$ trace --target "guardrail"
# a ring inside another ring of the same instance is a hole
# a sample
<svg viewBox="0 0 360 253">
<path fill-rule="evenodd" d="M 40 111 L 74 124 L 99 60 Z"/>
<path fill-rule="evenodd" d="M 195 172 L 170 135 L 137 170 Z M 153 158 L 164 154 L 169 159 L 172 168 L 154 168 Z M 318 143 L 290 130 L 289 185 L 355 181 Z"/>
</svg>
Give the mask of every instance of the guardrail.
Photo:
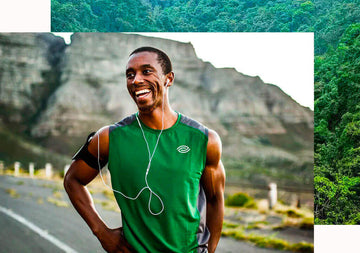
<svg viewBox="0 0 360 253">
<path fill-rule="evenodd" d="M 30 162 L 28 165 L 28 170 L 21 168 L 21 164 L 19 161 L 15 161 L 13 167 L 13 175 L 16 176 L 20 176 L 20 170 L 26 171 L 31 178 L 35 177 L 35 164 L 34 162 Z M 40 169 L 44 169 L 45 171 L 45 177 L 49 179 L 50 179 L 55 175 L 53 167 L 51 163 L 46 163 L 44 167 Z M 0 161 L 0 175 L 3 174 L 5 174 L 5 165 L 3 161 Z M 64 176 L 68 170 L 70 166 L 68 163 L 67 165 L 65 165 L 63 170 Z"/>
<path fill-rule="evenodd" d="M 273 209 L 276 204 L 278 200 L 278 190 L 284 190 L 288 192 L 295 192 L 299 193 L 299 189 L 299 188 L 286 187 L 282 186 L 279 187 L 275 182 L 272 182 L 268 184 L 245 184 L 241 183 L 241 186 L 246 188 L 249 187 L 255 189 L 267 191 L 267 196 L 269 209 Z M 45 168 L 37 169 L 45 171 L 45 179 L 50 179 L 57 173 L 54 173 L 53 167 L 51 163 L 46 163 L 44 167 Z M 30 176 L 28 177 L 34 178 L 36 174 L 35 173 L 35 163 L 31 161 L 28 165 L 28 171 L 22 169 L 24 176 L 24 172 Z M 14 176 L 20 176 L 21 164 L 19 161 L 14 162 L 13 172 L 10 170 Z M 5 173 L 5 167 L 4 162 L 0 160 L 0 175 Z M 63 175 L 65 175 L 69 169 L 71 165 L 66 164 L 63 169 Z M 106 173 L 106 181 L 110 182 L 110 174 L 107 169 Z M 297 200 L 298 203 L 297 206 L 300 206 L 300 198 L 298 195 Z M 302 189 L 300 192 L 304 192 L 309 193 L 310 191 Z M 228 187 L 229 186 L 234 184 L 231 182 L 227 182 Z M 10 174 L 8 172 L 5 174 Z"/>
</svg>

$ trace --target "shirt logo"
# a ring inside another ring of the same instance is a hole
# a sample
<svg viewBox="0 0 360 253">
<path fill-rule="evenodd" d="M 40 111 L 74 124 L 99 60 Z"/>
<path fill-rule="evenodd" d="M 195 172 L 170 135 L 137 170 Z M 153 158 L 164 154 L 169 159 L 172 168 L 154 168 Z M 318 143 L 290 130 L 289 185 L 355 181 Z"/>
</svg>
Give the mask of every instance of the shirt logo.
<svg viewBox="0 0 360 253">
<path fill-rule="evenodd" d="M 191 150 L 190 149 L 189 147 L 185 145 L 182 145 L 178 147 L 177 150 L 179 153 L 187 153 Z"/>
</svg>

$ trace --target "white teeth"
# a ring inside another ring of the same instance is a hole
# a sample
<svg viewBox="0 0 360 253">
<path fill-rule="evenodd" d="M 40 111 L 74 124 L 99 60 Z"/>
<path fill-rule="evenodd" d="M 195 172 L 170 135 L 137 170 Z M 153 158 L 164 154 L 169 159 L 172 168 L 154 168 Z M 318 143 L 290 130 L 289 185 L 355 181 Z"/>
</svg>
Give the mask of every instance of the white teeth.
<svg viewBox="0 0 360 253">
<path fill-rule="evenodd" d="M 142 89 L 144 90 L 136 91 L 135 94 L 136 96 L 144 94 L 150 92 L 150 90 L 148 89 Z"/>
</svg>

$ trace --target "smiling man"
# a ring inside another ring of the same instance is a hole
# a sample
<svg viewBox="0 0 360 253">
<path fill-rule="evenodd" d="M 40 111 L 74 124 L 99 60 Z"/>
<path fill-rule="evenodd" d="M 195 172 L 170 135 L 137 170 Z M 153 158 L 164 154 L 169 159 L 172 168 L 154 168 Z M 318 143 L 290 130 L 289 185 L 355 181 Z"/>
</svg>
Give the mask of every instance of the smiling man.
<svg viewBox="0 0 360 253">
<path fill-rule="evenodd" d="M 94 135 L 90 135 L 86 143 L 73 158 L 73 162 L 64 179 L 64 186 L 74 206 L 107 252 L 214 252 L 220 238 L 224 211 L 224 195 L 225 174 L 221 159 L 221 141 L 216 132 L 189 118 L 173 110 L 169 104 L 168 92 L 174 81 L 174 75 L 169 57 L 163 51 L 150 47 L 141 47 L 131 53 L 126 68 L 127 88 L 138 108 L 138 112 L 113 125 L 103 127 Z M 122 228 L 111 229 L 105 224 L 95 209 L 93 201 L 85 186 L 95 178 L 101 169 L 108 162 L 112 185 L 117 202 L 121 210 Z"/>
</svg>

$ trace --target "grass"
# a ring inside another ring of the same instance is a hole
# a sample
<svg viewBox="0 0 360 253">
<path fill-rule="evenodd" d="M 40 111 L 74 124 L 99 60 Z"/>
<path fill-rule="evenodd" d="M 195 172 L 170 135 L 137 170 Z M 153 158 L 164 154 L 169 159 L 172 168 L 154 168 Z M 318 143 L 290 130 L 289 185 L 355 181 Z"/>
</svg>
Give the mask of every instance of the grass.
<svg viewBox="0 0 360 253">
<path fill-rule="evenodd" d="M 231 229 L 239 227 L 239 224 L 235 224 L 228 221 L 224 221 L 223 224 L 223 229 Z"/>
<path fill-rule="evenodd" d="M 19 185 L 23 185 L 24 183 L 24 181 L 19 181 L 15 184 Z"/>
<path fill-rule="evenodd" d="M 287 216 L 284 223 L 278 226 L 272 226 L 268 222 L 264 220 L 260 220 L 252 222 L 251 221 L 248 225 L 244 225 L 232 222 L 228 220 L 224 220 L 223 224 L 223 228 L 222 235 L 231 237 L 235 239 L 250 242 L 254 244 L 258 247 L 267 248 L 271 248 L 281 250 L 287 250 L 289 251 L 306 253 L 310 252 L 314 252 L 314 247 L 313 243 L 306 242 L 292 243 L 282 239 L 276 238 L 276 233 L 270 235 L 261 235 L 247 232 L 245 231 L 256 229 L 263 229 L 268 226 L 271 229 L 282 229 L 290 225 L 286 222 L 288 218 Z M 301 218 L 301 222 L 297 221 L 296 226 L 303 229 L 313 229 L 313 217 L 307 217 L 302 219 Z"/>
<path fill-rule="evenodd" d="M 19 192 L 18 194 L 17 191 L 15 189 L 9 188 L 10 189 L 6 189 L 6 193 L 7 193 L 13 198 L 19 198 L 20 196 Z"/>
<path fill-rule="evenodd" d="M 61 199 L 63 198 L 63 194 L 59 191 L 58 190 L 54 190 L 52 194 L 54 198 L 62 200 Z"/>
<path fill-rule="evenodd" d="M 118 206 L 116 201 L 110 200 L 102 200 L 95 198 L 93 198 L 94 202 L 95 203 L 100 204 L 104 210 L 113 211 L 120 213 L 120 210 Z"/>
<path fill-rule="evenodd" d="M 66 202 L 62 200 L 57 199 L 50 197 L 48 197 L 47 200 L 48 202 L 53 204 L 59 207 L 69 207 L 69 204 Z"/>
<path fill-rule="evenodd" d="M 281 210 L 277 209 L 276 212 L 280 214 L 284 214 L 288 217 L 295 218 L 300 218 L 304 217 L 304 214 L 300 212 L 298 212 L 300 211 L 294 208 L 289 208 L 291 209 Z"/>
<path fill-rule="evenodd" d="M 104 185 L 100 177 L 101 176 L 98 176 L 86 186 L 90 193 L 93 194 L 101 193 L 106 196 L 111 197 L 111 195 L 113 195 L 112 191 L 107 188 Z"/>
<path fill-rule="evenodd" d="M 300 228 L 303 229 L 313 229 L 314 227 L 314 217 L 305 217 L 299 225 Z"/>
<path fill-rule="evenodd" d="M 265 221 L 254 221 L 256 222 L 252 222 L 246 226 L 247 231 L 248 230 L 253 229 L 261 229 L 265 227 L 267 225 L 269 225 L 269 222 Z"/>
<path fill-rule="evenodd" d="M 295 252 L 310 253 L 314 252 L 314 244 L 305 242 L 295 243 L 290 243 L 282 239 L 274 238 L 274 236 L 264 236 L 251 233 L 252 234 L 246 234 L 243 230 L 235 229 L 224 229 L 222 233 L 223 236 L 227 236 L 232 237 L 236 239 L 244 241 L 248 241 L 254 243 L 256 246 L 264 248 L 271 248 L 281 250 L 287 250 Z"/>
<path fill-rule="evenodd" d="M 298 229 L 313 229 L 314 219 L 312 211 L 305 208 L 300 209 L 279 203 L 276 206 L 274 210 L 268 210 L 267 202 L 264 198 L 263 200 L 255 200 L 257 205 L 257 209 L 250 209 L 242 207 L 225 207 L 225 219 L 223 223 L 223 230 L 222 235 L 231 237 L 235 239 L 249 242 L 255 244 L 257 247 L 270 248 L 281 250 L 286 250 L 296 252 L 314 252 L 314 246 L 312 241 L 306 242 L 293 243 L 283 239 L 278 238 L 276 230 L 280 230 L 289 227 L 294 227 Z M 270 231 L 273 235 L 268 235 Z M 266 219 L 271 216 L 270 220 Z M 265 211 L 262 214 L 261 210 Z M 266 232 L 265 235 L 262 231 Z"/>
<path fill-rule="evenodd" d="M 14 174 L 14 170 L 9 169 L 5 169 L 4 174 L 7 175 L 13 175 Z"/>
<path fill-rule="evenodd" d="M 120 210 L 116 201 L 114 194 L 111 190 L 107 189 L 103 189 L 105 190 L 102 190 L 102 194 L 106 197 L 107 200 L 98 200 L 98 204 L 99 202 L 101 204 L 103 209 L 111 211 L 120 212 Z"/>
<path fill-rule="evenodd" d="M 283 221 L 281 225 L 273 227 L 273 229 L 282 229 L 286 227 L 297 227 L 301 229 L 313 229 L 314 223 L 314 219 L 313 212 L 310 211 L 305 209 L 300 209 L 293 207 L 291 207 L 284 205 L 281 205 L 281 204 L 276 207 L 275 211 L 276 213 L 284 215 Z"/>
<path fill-rule="evenodd" d="M 57 191 L 62 190 L 64 189 L 62 185 L 63 184 L 57 183 L 58 184 L 44 183 L 40 185 L 41 187 L 53 189 L 53 191 Z"/>
<path fill-rule="evenodd" d="M 108 189 L 104 189 L 102 192 L 103 195 L 110 200 L 114 200 L 115 202 L 115 197 L 113 192 Z"/>
<path fill-rule="evenodd" d="M 225 201 L 225 205 L 229 206 L 233 206 L 249 208 L 255 208 L 257 207 L 255 202 L 254 199 L 247 194 L 245 193 L 239 192 L 232 195 L 228 196 L 226 200 Z"/>
<path fill-rule="evenodd" d="M 111 211 L 114 211 L 120 213 L 119 207 L 118 206 L 116 202 L 110 201 L 102 201 L 102 204 L 101 202 L 103 209 Z"/>
<path fill-rule="evenodd" d="M 279 230 L 283 229 L 287 227 L 296 227 L 300 229 L 311 230 L 314 228 L 314 217 L 307 214 L 303 214 L 303 215 L 295 217 L 291 216 L 285 216 L 281 225 L 273 226 L 274 231 L 275 230 Z"/>
</svg>

